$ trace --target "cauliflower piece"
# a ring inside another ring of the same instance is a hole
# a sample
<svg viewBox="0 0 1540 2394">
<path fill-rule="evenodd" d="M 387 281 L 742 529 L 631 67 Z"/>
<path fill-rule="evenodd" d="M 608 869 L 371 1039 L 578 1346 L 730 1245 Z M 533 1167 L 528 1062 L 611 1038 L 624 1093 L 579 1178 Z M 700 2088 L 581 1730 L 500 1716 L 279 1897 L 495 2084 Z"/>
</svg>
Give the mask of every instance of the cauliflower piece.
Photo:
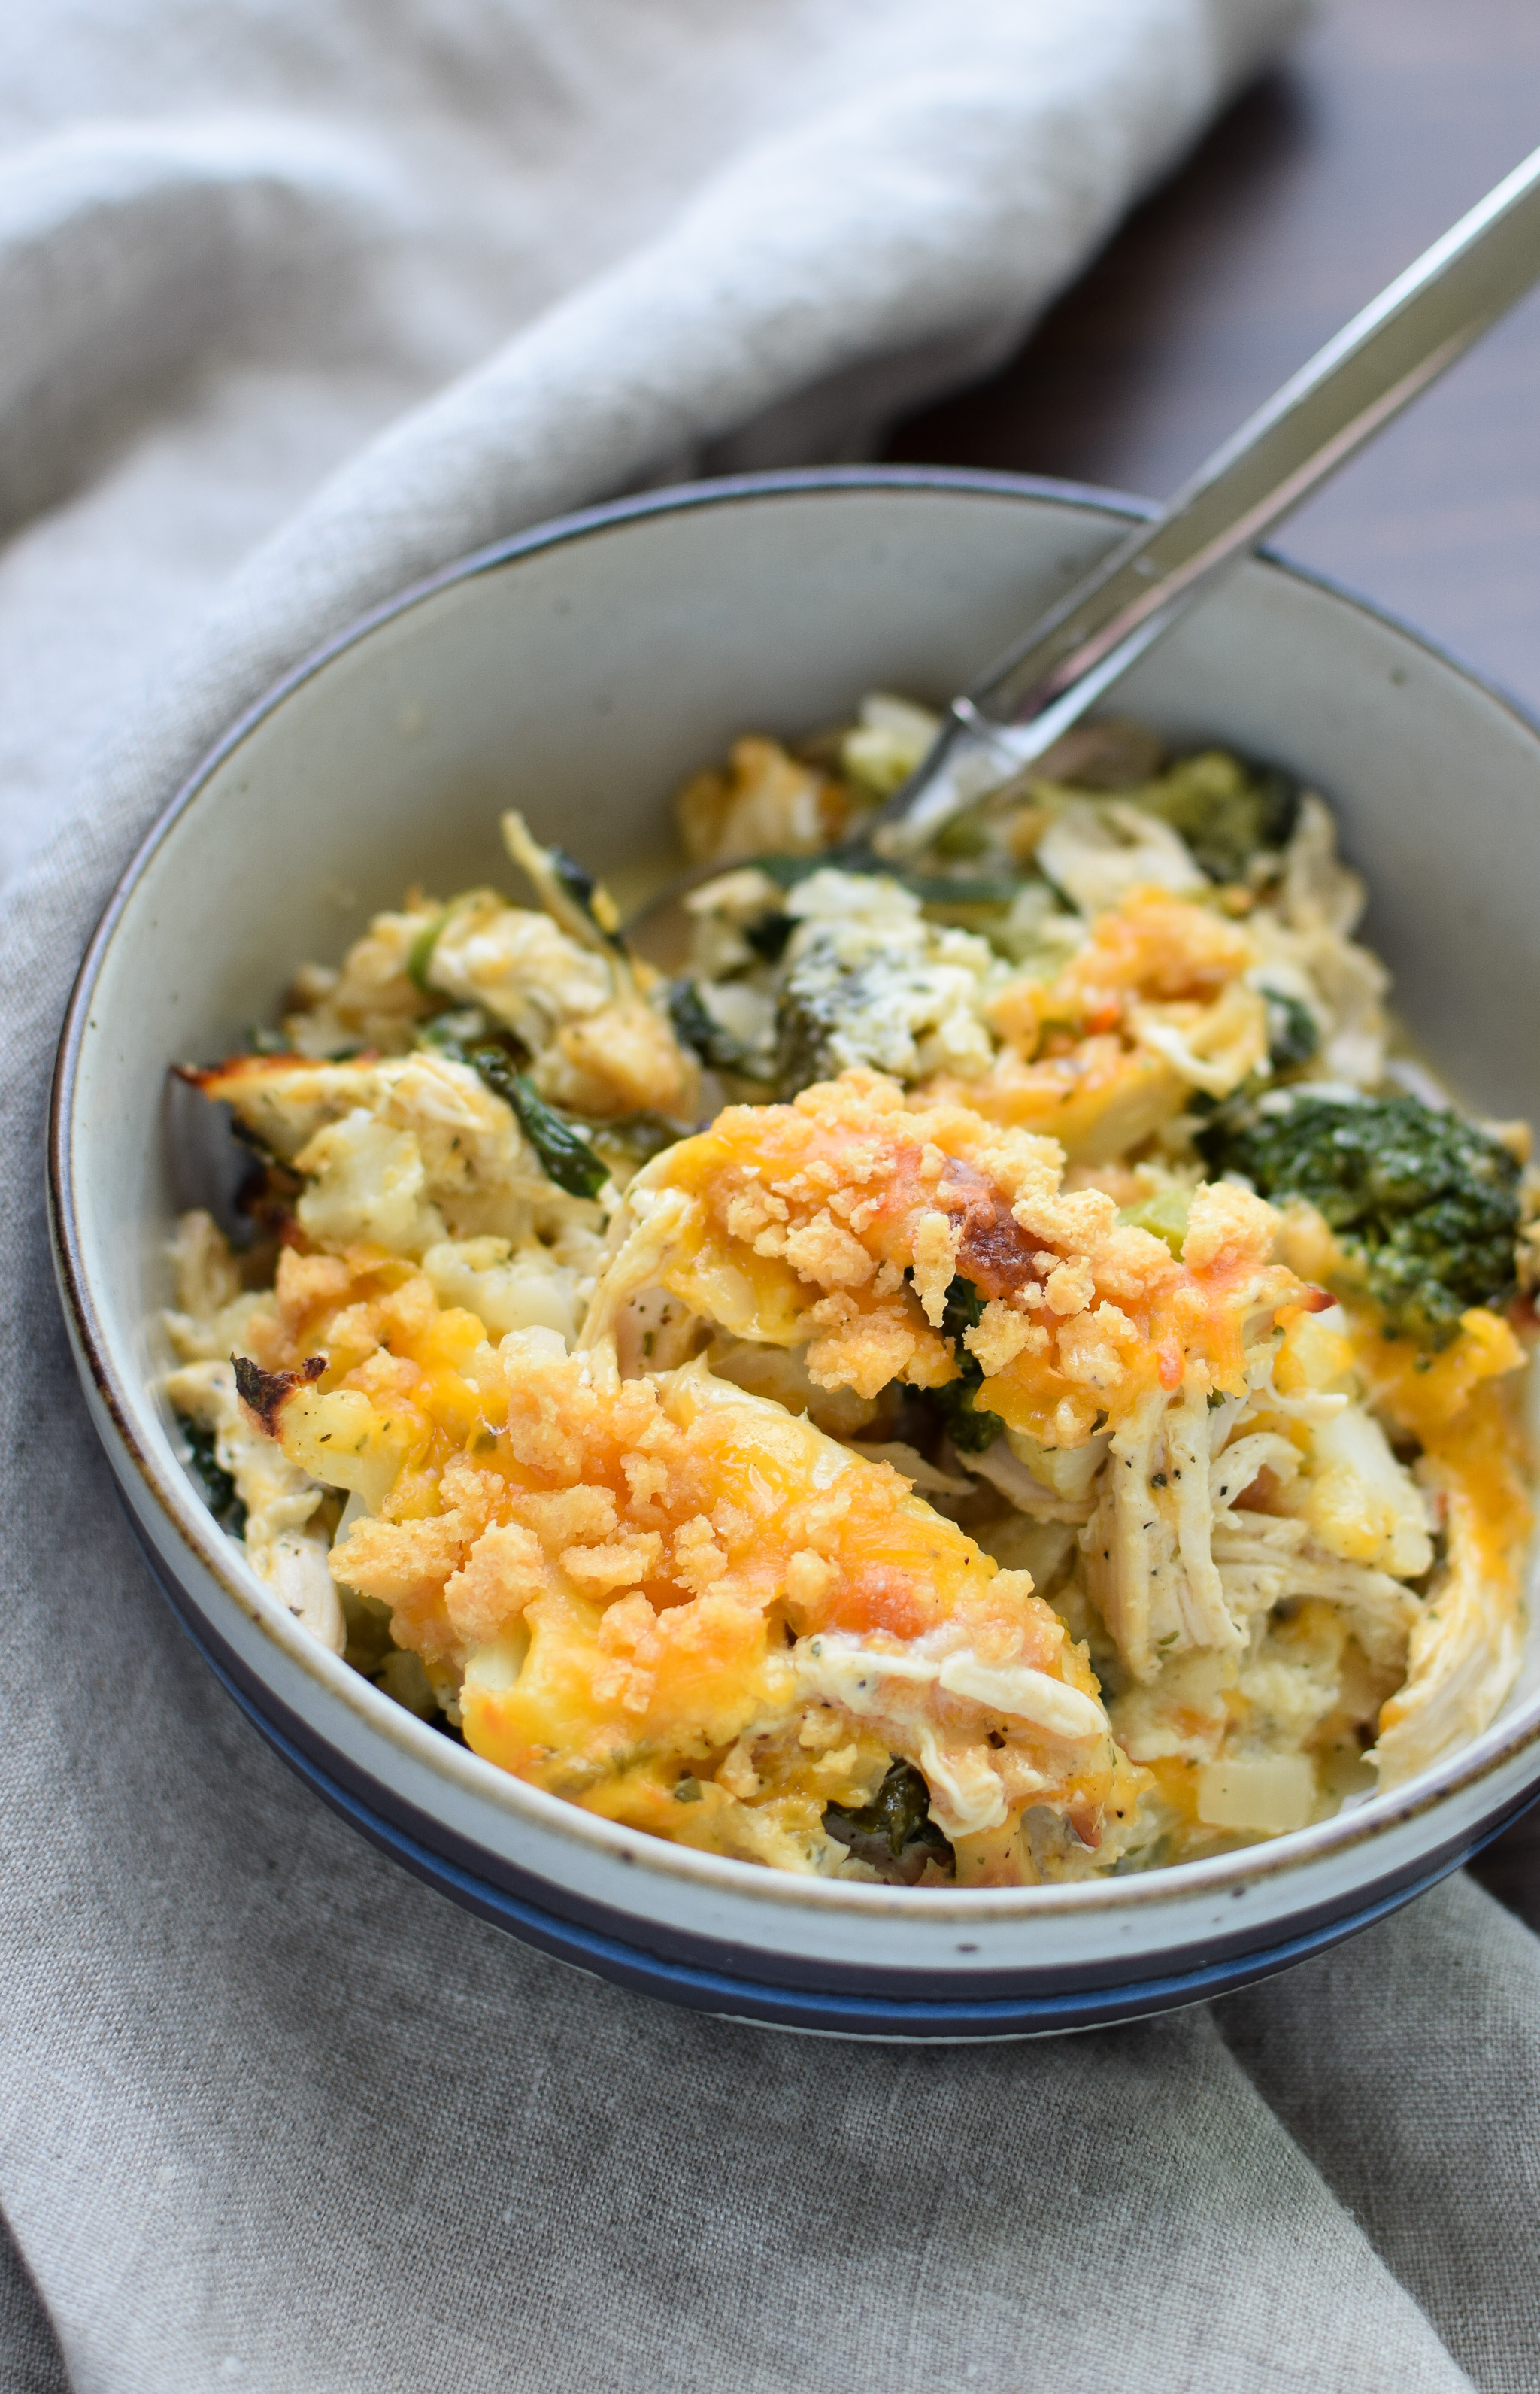
<svg viewBox="0 0 1540 2394">
<path fill-rule="evenodd" d="M 549 1249 L 533 1241 L 515 1251 L 506 1239 L 485 1238 L 463 1242 L 441 1242 L 426 1249 L 422 1266 L 442 1307 L 459 1307 L 478 1316 L 494 1339 L 513 1331 L 540 1326 L 556 1331 L 568 1348 L 573 1343 L 590 1282 L 576 1270 L 557 1261 Z"/>
<path fill-rule="evenodd" d="M 318 1244 L 341 1248 L 361 1240 L 400 1254 L 417 1254 L 443 1235 L 442 1218 L 426 1199 L 427 1173 L 418 1139 L 412 1131 L 394 1128 L 362 1106 L 318 1131 L 294 1161 L 309 1183 L 295 1210 L 300 1226 Z"/>
<path fill-rule="evenodd" d="M 175 1278 L 178 1307 L 188 1318 L 200 1323 L 217 1320 L 242 1297 L 239 1266 L 226 1238 L 207 1211 L 194 1210 L 182 1215 L 167 1249 Z"/>
<path fill-rule="evenodd" d="M 844 771 L 881 801 L 892 796 L 915 772 L 933 744 L 941 729 L 941 717 L 928 708 L 884 692 L 870 693 L 861 704 L 858 724 L 840 742 L 840 762 Z"/>
<path fill-rule="evenodd" d="M 1291 1619 L 1270 1625 L 1257 1652 L 1240 1670 L 1237 1691 L 1244 1711 L 1244 1739 L 1247 1751 L 1295 1755 L 1305 1749 L 1341 1704 L 1344 1649 L 1350 1627 L 1341 1610 L 1319 1598 L 1301 1603 Z"/>
<path fill-rule="evenodd" d="M 283 1030 L 292 1054 L 319 1059 L 335 1059 L 363 1050 L 392 1054 L 405 1052 L 413 1044 L 417 1021 L 429 1011 L 429 1003 L 410 969 L 415 949 L 431 931 L 441 911 L 431 900 L 415 900 L 403 912 L 376 914 L 365 935 L 349 949 L 340 972 L 308 964 L 296 973 Z"/>
<path fill-rule="evenodd" d="M 738 859 L 770 854 L 802 855 L 818 853 L 841 835 L 850 811 L 849 796 L 839 784 L 816 769 L 797 763 L 772 739 L 749 736 L 734 742 L 726 771 L 712 770 L 695 776 L 680 789 L 676 800 L 676 817 L 685 851 L 692 862 L 731 862 Z"/>
<path fill-rule="evenodd" d="M 699 1078 L 694 1061 L 682 1050 L 668 1022 L 639 993 L 622 996 L 598 1012 L 568 1024 L 533 1063 L 531 1076 L 539 1094 L 549 1101 L 589 1115 L 605 1116 L 647 1111 L 685 1121 L 693 1115 Z"/>
<path fill-rule="evenodd" d="M 242 1288 L 239 1265 L 225 1237 L 208 1212 L 199 1209 L 182 1215 L 167 1251 L 174 1276 L 176 1305 L 163 1316 L 173 1351 L 182 1362 L 227 1358 L 232 1350 L 243 1346 L 248 1319 L 262 1301 L 260 1295 Z"/>
<path fill-rule="evenodd" d="M 1233 1656 L 1212 1650 L 1190 1649 L 1168 1658 L 1154 1682 L 1135 1682 L 1109 1706 L 1115 1733 L 1130 1759 L 1145 1765 L 1171 1761 L 1201 1765 L 1218 1757 L 1230 1726 L 1229 1690 L 1234 1685 L 1236 1671 Z"/>
<path fill-rule="evenodd" d="M 322 1487 L 257 1427 L 238 1400 L 235 1366 L 229 1361 L 203 1361 L 174 1370 L 163 1383 L 168 1402 L 182 1419 L 214 1433 L 216 1462 L 231 1477 L 245 1511 L 244 1547 L 250 1568 L 291 1614 L 329 1651 L 341 1654 L 346 1634 L 340 1600 L 329 1572 L 326 1539 L 309 1528 L 323 1493 Z"/>
<path fill-rule="evenodd" d="M 1078 798 L 1068 802 L 1037 844 L 1037 861 L 1047 880 L 1066 893 L 1082 914 L 1090 918 L 1119 906 L 1136 889 L 1159 888 L 1181 897 L 1206 888 L 1208 882 L 1178 833 L 1158 819 L 1125 800 L 1109 800 L 1097 804 Z"/>
<path fill-rule="evenodd" d="M 1402 1579 L 1419 1578 L 1434 1559 L 1425 1497 L 1409 1472 L 1395 1460 L 1383 1427 L 1359 1405 L 1349 1404 L 1332 1420 L 1316 1425 L 1311 1436 L 1310 1471 L 1299 1486 L 1299 1498 L 1314 1539 L 1330 1553 Z"/>
<path fill-rule="evenodd" d="M 301 1062 L 290 1058 L 245 1057 L 211 1070 L 185 1074 L 211 1099 L 225 1101 L 276 1156 L 309 1179 L 296 1209 L 300 1225 L 318 1244 L 339 1250 L 362 1239 L 415 1258 L 446 1239 L 501 1238 L 523 1247 L 538 1230 L 577 1217 L 598 1221 L 597 1209 L 555 1189 L 506 1103 L 467 1066 L 428 1051 L 348 1063 Z"/>
<path fill-rule="evenodd" d="M 423 975 L 428 986 L 464 1006 L 476 1006 L 508 1030 L 537 1057 L 565 1027 L 598 1014 L 612 1002 L 612 977 L 602 956 L 579 945 L 544 913 L 514 908 L 492 890 L 478 890 L 454 902 L 444 914 Z"/>
</svg>

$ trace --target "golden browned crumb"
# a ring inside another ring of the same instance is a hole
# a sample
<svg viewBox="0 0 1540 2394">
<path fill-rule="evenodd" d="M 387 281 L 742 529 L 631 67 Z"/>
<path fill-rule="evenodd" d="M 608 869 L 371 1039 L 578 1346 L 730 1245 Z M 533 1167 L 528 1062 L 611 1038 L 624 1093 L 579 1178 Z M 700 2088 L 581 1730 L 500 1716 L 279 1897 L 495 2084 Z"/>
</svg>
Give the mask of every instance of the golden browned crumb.
<svg viewBox="0 0 1540 2394">
<path fill-rule="evenodd" d="M 1182 1110 L 1194 1087 L 1224 1096 L 1267 1059 L 1265 1000 L 1241 978 L 1258 959 L 1249 937 L 1208 905 L 1145 888 L 1097 917 L 1087 940 L 1051 982 L 1022 976 L 992 999 L 985 1017 L 1004 1046 L 989 1072 L 965 1081 L 941 1075 L 923 1085 L 921 1098 L 967 1103 L 994 1122 L 1054 1137 L 1071 1156 L 1094 1164 L 1120 1158 Z"/>
<path fill-rule="evenodd" d="M 727 770 L 704 771 L 683 785 L 675 803 L 681 841 L 692 862 L 729 863 L 740 859 L 776 853 L 799 855 L 818 853 L 841 834 L 850 810 L 849 796 L 836 781 L 815 768 L 797 762 L 774 740 L 748 735 L 733 743 Z"/>
<path fill-rule="evenodd" d="M 1021 1572 L 1003 1571 L 893 1471 L 700 1369 L 622 1381 L 608 1351 L 568 1357 L 551 1333 L 513 1334 L 494 1349 L 473 1316 L 439 1306 L 424 1275 L 362 1248 L 338 1258 L 285 1254 L 272 1305 L 252 1332 L 272 1382 L 284 1455 L 301 1469 L 353 1492 L 368 1509 L 332 1550 L 332 1572 L 345 1589 L 389 1607 L 394 1638 L 421 1659 L 435 1685 L 455 1685 L 467 1743 L 505 1769 L 610 1816 L 688 1842 L 801 1869 L 844 1868 L 844 1854 L 822 1827 L 825 1804 L 867 1802 L 896 1753 L 923 1765 L 965 1877 L 1009 1882 L 1034 1869 L 1018 1831 L 1029 1804 L 1062 1818 L 1084 1853 L 1132 1818 L 1139 1781 L 1113 1748 L 1085 1654 Z"/>
<path fill-rule="evenodd" d="M 986 1301 L 984 1318 L 965 1338 L 986 1375 L 977 1402 L 1016 1428 L 1061 1447 L 1083 1443 L 1099 1417 L 1117 1425 L 1150 1389 L 1174 1389 L 1196 1362 L 1213 1388 L 1239 1389 L 1247 1318 L 1300 1299 L 1301 1282 L 1270 1260 L 1277 1219 L 1258 1199 L 1231 1187 L 1198 1190 L 1179 1263 L 1163 1240 L 1120 1220 L 1114 1200 L 1100 1190 L 1062 1190 L 1060 1151 L 1050 1141 L 994 1125 L 961 1104 L 919 1105 L 882 1075 L 857 1071 L 803 1092 L 791 1106 L 728 1109 L 710 1131 L 668 1151 L 640 1175 L 629 1200 L 636 1226 L 604 1282 L 610 1306 L 657 1284 L 732 1335 L 803 1347 L 811 1381 L 869 1398 L 896 1378 L 923 1388 L 947 1384 L 958 1369 L 941 1330 L 950 1284 L 961 1277 Z"/>
</svg>

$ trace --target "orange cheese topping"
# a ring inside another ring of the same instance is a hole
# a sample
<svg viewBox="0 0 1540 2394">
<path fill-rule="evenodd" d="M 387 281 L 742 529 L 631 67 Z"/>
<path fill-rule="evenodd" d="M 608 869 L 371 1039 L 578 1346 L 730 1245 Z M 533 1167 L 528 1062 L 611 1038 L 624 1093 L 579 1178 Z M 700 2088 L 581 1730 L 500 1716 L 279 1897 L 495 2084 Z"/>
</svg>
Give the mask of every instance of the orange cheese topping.
<svg viewBox="0 0 1540 2394">
<path fill-rule="evenodd" d="M 1178 1033 L 1187 1050 L 1224 1054 L 1221 1079 L 1233 1087 L 1266 1054 L 1265 1009 L 1261 996 L 1239 984 L 1257 954 L 1245 933 L 1204 905 L 1143 888 L 1098 917 L 1087 940 L 1052 982 L 1025 978 L 1007 985 L 987 1008 L 989 1024 L 1005 1044 L 990 1072 L 967 1080 L 941 1075 L 923 1086 L 919 1102 L 963 1102 L 995 1123 L 1056 1138 L 1077 1162 L 1106 1163 L 1122 1155 L 1182 1110 L 1191 1084 L 1159 1043 L 1163 1030 Z"/>
<path fill-rule="evenodd" d="M 1177 1388 L 1195 1364 L 1217 1389 L 1240 1389 L 1247 1320 L 1308 1296 L 1292 1271 L 1270 1262 L 1277 1219 L 1261 1202 L 1228 1186 L 1198 1190 L 1180 1262 L 1150 1232 L 1120 1223 L 1114 1200 L 1099 1190 L 1061 1190 L 1060 1153 L 1050 1143 L 994 1126 L 963 1105 L 908 1106 L 897 1083 L 854 1071 L 802 1093 L 793 1105 L 729 1109 L 711 1131 L 669 1151 L 640 1175 L 638 1244 L 663 1287 L 736 1335 L 789 1345 L 808 1341 L 807 1367 L 816 1384 L 874 1396 L 892 1379 L 932 1388 L 954 1378 L 957 1367 L 940 1333 L 948 1286 L 960 1275 L 987 1301 L 983 1322 L 966 1337 L 985 1375 L 977 1401 L 1015 1427 L 1060 1447 L 1082 1444 L 1101 1417 L 1117 1425 L 1152 1388 Z M 659 1252 L 647 1243 L 654 1209 L 672 1191 L 682 1197 Z"/>
<path fill-rule="evenodd" d="M 1468 1309 L 1451 1345 L 1433 1354 L 1407 1340 L 1386 1338 L 1366 1313 L 1353 1309 L 1354 1358 L 1373 1401 L 1389 1422 L 1416 1437 L 1450 1507 L 1450 1537 L 1477 1557 L 1481 1575 L 1491 1583 L 1516 1590 L 1533 1517 L 1528 1493 L 1530 1460 L 1514 1380 L 1527 1359 L 1508 1322 L 1484 1308 Z"/>
<path fill-rule="evenodd" d="M 1131 1812 L 1137 1781 L 1106 1734 L 1088 1663 L 1024 1573 L 1003 1571 L 886 1465 L 859 1458 L 809 1425 L 697 1369 L 623 1381 L 609 1352 L 568 1357 L 552 1333 L 516 1333 L 493 1348 L 474 1315 L 440 1308 L 424 1276 L 362 1248 L 341 1257 L 284 1253 L 271 1310 L 259 1318 L 251 1341 L 265 1370 L 296 1375 L 309 1357 L 326 1359 L 317 1379 L 296 1378 L 278 1401 L 283 1451 L 308 1473 L 361 1496 L 368 1510 L 332 1551 L 338 1582 L 389 1607 L 395 1640 L 457 1679 L 467 1743 L 498 1766 L 573 1801 L 683 1841 L 808 1869 L 830 1849 L 821 1823 L 828 1801 L 867 1802 L 894 1752 L 923 1755 L 939 1785 L 956 1787 L 963 1875 L 1020 1874 L 1013 1830 L 1028 1802 L 1065 1811 L 1092 1846 L 1112 1791 Z M 1070 1730 L 1021 1713 L 1012 1689 L 1060 1686 Z M 993 1811 L 971 1860 L 967 1820 Z"/>
</svg>

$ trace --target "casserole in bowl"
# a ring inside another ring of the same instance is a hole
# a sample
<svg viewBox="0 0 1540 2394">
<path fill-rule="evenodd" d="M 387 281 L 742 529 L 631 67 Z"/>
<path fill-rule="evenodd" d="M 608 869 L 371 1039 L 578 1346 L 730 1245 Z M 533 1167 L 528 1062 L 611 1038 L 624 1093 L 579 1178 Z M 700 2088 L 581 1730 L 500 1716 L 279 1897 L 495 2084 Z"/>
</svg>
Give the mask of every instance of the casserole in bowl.
<svg viewBox="0 0 1540 2394">
<path fill-rule="evenodd" d="M 509 1778 L 397 1705 L 309 1636 L 250 1572 L 198 1500 L 157 1388 L 165 1243 L 177 1212 L 228 1190 L 231 1158 L 164 1094 L 170 1062 L 227 1054 L 269 1018 L 299 959 L 337 954 L 425 868 L 450 888 L 494 878 L 494 823 L 505 805 L 616 878 L 664 849 L 668 796 L 684 774 L 749 724 L 787 734 L 844 713 L 874 685 L 943 698 L 1082 569 L 1119 529 L 1115 502 L 996 478 L 876 470 L 761 479 L 632 501 L 526 536 L 411 592 L 307 665 L 230 737 L 174 805 L 124 882 L 86 959 L 60 1055 L 52 1159 L 60 1275 L 89 1393 L 149 1557 L 198 1641 L 270 1736 L 359 1823 L 445 1888 L 571 1959 L 721 2012 L 839 2032 L 917 2037 L 1024 2033 L 1130 2016 L 1243 1982 L 1338 1937 L 1429 1882 L 1519 1807 L 1540 1767 L 1530 1677 L 1481 1738 L 1400 1788 L 1264 1846 L 1139 1875 L 1073 1885 L 944 1888 L 807 1880 L 660 1842 Z M 1390 962 L 1412 1034 L 1471 1101 L 1503 1113 L 1533 1112 L 1521 1036 L 1527 875 L 1540 741 L 1507 707 L 1396 628 L 1276 564 L 1259 561 L 1139 669 L 1125 703 L 1175 743 L 1219 741 L 1324 787 L 1375 895 L 1368 936 Z"/>
</svg>

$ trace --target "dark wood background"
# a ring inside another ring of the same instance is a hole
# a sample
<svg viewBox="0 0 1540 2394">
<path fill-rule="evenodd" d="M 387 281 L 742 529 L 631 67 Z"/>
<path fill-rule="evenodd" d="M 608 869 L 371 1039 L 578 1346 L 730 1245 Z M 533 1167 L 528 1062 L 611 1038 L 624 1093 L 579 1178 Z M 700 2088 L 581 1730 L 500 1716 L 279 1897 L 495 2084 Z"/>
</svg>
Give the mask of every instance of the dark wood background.
<svg viewBox="0 0 1540 2394">
<path fill-rule="evenodd" d="M 985 384 L 902 423 L 888 447 L 892 457 L 1052 474 L 1162 498 L 1314 349 L 1540 140 L 1540 0 L 1338 0 L 1285 64 L 1240 99 L 1180 172 L 1139 210 L 1012 362 Z M 1540 713 L 1540 293 L 1536 294 L 1287 525 L 1276 546 L 1400 614 Z M 1540 1809 L 1490 1846 L 1473 1867 L 1489 1887 L 1540 1929 Z"/>
</svg>

